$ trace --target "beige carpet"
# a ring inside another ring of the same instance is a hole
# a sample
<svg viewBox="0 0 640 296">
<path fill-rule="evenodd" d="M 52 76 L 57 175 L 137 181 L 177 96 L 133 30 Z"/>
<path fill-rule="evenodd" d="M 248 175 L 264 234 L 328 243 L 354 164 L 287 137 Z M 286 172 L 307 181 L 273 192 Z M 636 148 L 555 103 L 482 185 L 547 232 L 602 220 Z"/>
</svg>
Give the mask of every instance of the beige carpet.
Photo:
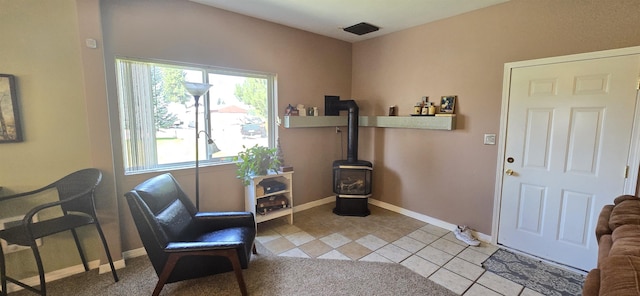
<svg viewBox="0 0 640 296">
<path fill-rule="evenodd" d="M 253 256 L 249 268 L 243 272 L 249 294 L 254 295 L 456 295 L 446 289 L 398 264 L 391 263 L 361 262 L 342 260 L 291 258 L 270 255 L 267 250 L 259 246 L 259 255 Z M 127 267 L 118 271 L 120 278 L 119 283 L 114 283 L 110 273 L 98 275 L 96 270 L 59 280 L 48 284 L 48 295 L 111 295 L 151 295 L 157 278 L 148 258 L 146 256 L 127 260 Z M 241 295 L 235 277 L 231 272 L 208 277 L 165 285 L 161 295 Z M 36 295 L 30 292 L 22 290 L 8 295 L 13 296 Z"/>
</svg>

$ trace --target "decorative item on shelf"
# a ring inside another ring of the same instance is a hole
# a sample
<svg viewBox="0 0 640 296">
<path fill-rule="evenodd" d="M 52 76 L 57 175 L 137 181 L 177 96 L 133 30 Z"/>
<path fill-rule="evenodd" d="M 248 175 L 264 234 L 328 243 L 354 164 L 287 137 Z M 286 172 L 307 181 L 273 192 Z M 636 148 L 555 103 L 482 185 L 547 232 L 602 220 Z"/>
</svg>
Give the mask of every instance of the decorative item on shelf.
<svg viewBox="0 0 640 296">
<path fill-rule="evenodd" d="M 442 96 L 441 98 L 440 109 L 439 113 L 446 114 L 453 114 L 456 102 L 457 96 Z"/>
<path fill-rule="evenodd" d="M 285 112 L 284 115 L 287 116 L 299 116 L 300 111 L 295 107 L 290 104 L 287 104 L 289 105 L 285 108 Z M 298 106 L 300 106 L 299 104 Z"/>
<path fill-rule="evenodd" d="M 421 115 L 428 115 L 428 110 L 429 106 L 427 104 L 426 102 L 425 105 L 424 103 L 421 109 Z"/>
<path fill-rule="evenodd" d="M 292 115 L 292 111 L 295 109 L 290 103 L 285 109 L 284 115 L 286 116 L 290 116 Z"/>
<path fill-rule="evenodd" d="M 214 144 L 213 141 L 205 131 L 200 131 L 198 125 L 198 114 L 199 98 L 208 92 L 212 85 L 204 83 L 197 83 L 184 81 L 183 84 L 186 89 L 194 98 L 195 104 L 195 131 L 196 133 L 195 140 L 195 193 L 196 209 L 200 210 L 199 209 L 199 136 L 201 132 L 204 132 L 208 139 L 208 144 Z"/>
<path fill-rule="evenodd" d="M 281 166 L 280 167 L 280 172 L 289 172 L 293 171 L 293 166 L 285 165 Z"/>
<path fill-rule="evenodd" d="M 431 116 L 435 115 L 435 107 L 432 102 L 425 102 L 425 103 L 422 108 L 421 115 L 424 116 Z"/>
<path fill-rule="evenodd" d="M 301 116 L 306 116 L 307 112 L 306 107 L 305 109 L 305 105 L 301 104 L 298 104 L 297 107 L 297 109 L 299 113 L 298 115 Z"/>
<path fill-rule="evenodd" d="M 395 105 L 391 106 L 389 108 L 388 116 L 397 116 L 397 106 Z"/>
<path fill-rule="evenodd" d="M 284 158 L 284 154 L 282 150 L 280 142 L 280 138 L 277 139 L 276 153 L 276 157 L 280 164 L 284 164 L 285 162 Z"/>
<path fill-rule="evenodd" d="M 433 105 L 433 103 L 428 101 L 429 96 L 423 96 L 422 98 L 421 96 L 421 101 L 416 103 L 414 106 L 414 112 L 410 115 L 413 116 L 431 116 L 435 114 L 435 110 L 434 109 L 434 114 L 429 114 L 429 107 Z"/>
<path fill-rule="evenodd" d="M 284 154 L 281 147 L 280 140 L 279 138 L 277 139 L 276 156 L 280 164 L 279 170 L 277 171 L 282 172 L 284 172 L 293 171 L 293 167 L 285 164 Z"/>
<path fill-rule="evenodd" d="M 414 110 L 413 114 L 416 115 L 417 115 L 421 114 L 422 106 L 421 102 L 417 102 L 414 106 Z"/>
<path fill-rule="evenodd" d="M 421 101 L 416 103 L 414 107 L 414 112 L 409 115 L 414 116 L 434 116 L 435 114 L 435 107 L 432 102 L 428 101 L 429 96 L 423 96 Z"/>
<path fill-rule="evenodd" d="M 318 107 L 313 107 L 313 116 L 319 116 L 319 111 Z"/>
<path fill-rule="evenodd" d="M 242 180 L 245 186 L 249 185 L 250 181 L 253 176 L 266 175 L 270 172 L 278 171 L 280 167 L 280 162 L 276 154 L 277 150 L 276 148 L 272 148 L 256 145 L 252 147 L 248 148 L 244 145 L 242 146 L 244 150 L 238 153 L 238 155 L 234 157 L 234 161 L 236 161 L 237 169 L 237 178 Z"/>
</svg>

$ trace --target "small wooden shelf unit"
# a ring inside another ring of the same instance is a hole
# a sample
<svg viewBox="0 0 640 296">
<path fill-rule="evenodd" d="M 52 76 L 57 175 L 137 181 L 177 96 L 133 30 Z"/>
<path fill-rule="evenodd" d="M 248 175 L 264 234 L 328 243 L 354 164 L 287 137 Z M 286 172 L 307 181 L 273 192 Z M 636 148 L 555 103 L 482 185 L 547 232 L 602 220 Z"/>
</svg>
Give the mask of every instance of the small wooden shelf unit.
<svg viewBox="0 0 640 296">
<path fill-rule="evenodd" d="M 245 186 L 245 210 L 254 213 L 256 219 L 256 223 L 258 223 L 289 215 L 289 224 L 293 224 L 293 190 L 292 181 L 293 171 L 289 172 L 282 172 L 275 174 L 256 176 L 251 179 L 249 185 Z M 289 201 L 289 207 L 271 211 L 265 214 L 257 213 L 256 207 L 258 199 L 278 195 L 284 195 Z M 285 189 L 280 191 L 268 193 L 261 193 L 257 188 L 259 183 L 264 180 L 268 180 L 271 179 L 285 184 Z"/>
</svg>

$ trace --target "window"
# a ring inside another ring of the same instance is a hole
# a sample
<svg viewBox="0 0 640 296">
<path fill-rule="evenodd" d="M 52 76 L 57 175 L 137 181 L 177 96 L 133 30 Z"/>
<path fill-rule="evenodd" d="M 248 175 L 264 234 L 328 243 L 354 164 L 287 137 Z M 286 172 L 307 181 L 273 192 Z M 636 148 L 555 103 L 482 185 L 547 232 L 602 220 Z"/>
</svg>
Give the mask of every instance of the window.
<svg viewBox="0 0 640 296">
<path fill-rule="evenodd" d="M 124 167 L 126 174 L 181 168 L 192 166 L 195 161 L 196 138 L 198 135 L 199 159 L 200 165 L 206 165 L 230 163 L 243 146 L 250 147 L 256 145 L 275 147 L 276 125 L 275 75 L 271 74 L 171 63 L 160 63 L 142 60 L 116 59 L 117 81 Z M 213 84 L 209 92 L 200 98 L 198 106 L 198 133 L 195 129 L 195 101 L 182 85 L 183 81 Z M 207 144 L 209 138 L 213 140 L 213 144 Z"/>
</svg>

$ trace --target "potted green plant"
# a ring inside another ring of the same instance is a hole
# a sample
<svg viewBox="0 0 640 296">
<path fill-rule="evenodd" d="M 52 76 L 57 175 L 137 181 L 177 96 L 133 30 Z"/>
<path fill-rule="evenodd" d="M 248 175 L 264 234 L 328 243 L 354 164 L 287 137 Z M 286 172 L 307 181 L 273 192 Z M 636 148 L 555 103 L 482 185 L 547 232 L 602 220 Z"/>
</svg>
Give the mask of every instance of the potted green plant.
<svg viewBox="0 0 640 296">
<path fill-rule="evenodd" d="M 243 145 L 244 150 L 238 153 L 238 154 L 234 159 L 237 165 L 237 178 L 243 180 L 244 186 L 249 185 L 251 178 L 255 176 L 268 174 L 271 171 L 277 171 L 279 167 L 280 163 L 276 155 L 277 149 L 256 145 L 255 146 L 248 148 Z"/>
</svg>

